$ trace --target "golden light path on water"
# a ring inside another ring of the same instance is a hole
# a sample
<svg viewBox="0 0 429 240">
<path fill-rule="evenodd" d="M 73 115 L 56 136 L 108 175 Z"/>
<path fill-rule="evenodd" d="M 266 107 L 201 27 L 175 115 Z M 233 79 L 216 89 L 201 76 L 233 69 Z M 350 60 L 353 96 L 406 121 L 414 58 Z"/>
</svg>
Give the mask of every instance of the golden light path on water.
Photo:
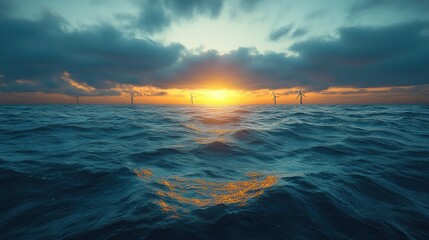
<svg viewBox="0 0 429 240">
<path fill-rule="evenodd" d="M 276 184 L 278 180 L 277 176 L 265 174 L 257 172 L 249 172 L 240 179 L 233 181 L 212 181 L 202 178 L 190 178 L 173 176 L 161 177 L 150 169 L 143 168 L 133 170 L 137 177 L 146 182 L 150 186 L 156 186 L 149 189 L 159 198 L 154 202 L 166 213 L 170 213 L 172 217 L 177 217 L 182 213 L 188 212 L 191 208 L 201 208 L 213 206 L 221 204 L 235 204 L 238 206 L 244 206 L 252 199 L 256 198 L 262 195 L 264 191 Z M 194 142 L 208 146 L 219 143 L 225 144 L 231 141 L 228 134 L 235 133 L 242 128 L 235 125 L 241 121 L 251 112 L 241 109 L 213 106 L 206 108 L 192 108 L 189 122 L 183 124 L 183 126 L 195 134 L 192 139 Z M 219 93 L 219 97 L 224 96 Z"/>
<path fill-rule="evenodd" d="M 239 181 L 217 182 L 208 181 L 203 179 L 193 179 L 177 177 L 156 180 L 164 188 L 155 192 L 160 199 L 156 202 L 164 212 L 170 212 L 177 215 L 179 210 L 187 210 L 181 209 L 180 205 L 189 205 L 199 207 L 206 207 L 221 204 L 237 204 L 243 207 L 250 199 L 255 198 L 263 194 L 265 189 L 272 187 L 278 181 L 278 177 L 270 175 L 266 175 L 255 172 L 247 173 L 246 180 Z M 133 171 L 141 180 L 148 181 L 154 174 L 151 170 L 140 168 Z"/>
</svg>

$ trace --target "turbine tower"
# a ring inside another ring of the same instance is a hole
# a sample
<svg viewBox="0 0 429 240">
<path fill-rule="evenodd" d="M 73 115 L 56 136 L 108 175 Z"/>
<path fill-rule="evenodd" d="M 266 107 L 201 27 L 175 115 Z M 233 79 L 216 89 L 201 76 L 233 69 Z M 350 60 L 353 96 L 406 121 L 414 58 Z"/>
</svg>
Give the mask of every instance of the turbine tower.
<svg viewBox="0 0 429 240">
<path fill-rule="evenodd" d="M 132 92 L 130 92 L 130 102 L 132 106 L 134 103 L 134 93 Z"/>
<path fill-rule="evenodd" d="M 79 96 L 75 96 L 76 102 L 76 104 L 79 104 Z"/>
<path fill-rule="evenodd" d="M 299 97 L 300 97 L 300 105 L 302 105 L 302 99 L 303 95 L 305 97 L 307 96 L 302 92 L 302 88 L 301 87 L 300 91 L 297 96 L 296 99 Z"/>
<path fill-rule="evenodd" d="M 274 91 L 273 93 L 272 91 L 274 105 L 278 104 L 277 103 L 277 97 L 280 97 L 276 95 L 275 95 Z"/>
<path fill-rule="evenodd" d="M 189 92 L 190 94 L 190 102 L 192 106 L 194 103 L 193 98 L 194 100 L 194 98 L 191 92 Z"/>
</svg>

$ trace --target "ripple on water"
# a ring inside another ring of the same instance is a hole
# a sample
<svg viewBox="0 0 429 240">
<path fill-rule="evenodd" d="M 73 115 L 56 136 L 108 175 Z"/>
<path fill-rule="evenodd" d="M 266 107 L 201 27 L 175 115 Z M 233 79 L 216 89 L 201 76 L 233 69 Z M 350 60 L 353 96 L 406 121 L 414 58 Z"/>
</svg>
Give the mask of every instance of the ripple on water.
<svg viewBox="0 0 429 240">
<path fill-rule="evenodd" d="M 102 105 L 69 106 L 65 105 L 15 106 L 1 105 L 0 110 L 0 239 L 17 239 L 216 239 L 427 239 L 429 225 L 428 182 L 429 124 L 429 106 L 356 106 L 352 105 L 330 106 L 208 106 L 138 106 Z"/>
</svg>

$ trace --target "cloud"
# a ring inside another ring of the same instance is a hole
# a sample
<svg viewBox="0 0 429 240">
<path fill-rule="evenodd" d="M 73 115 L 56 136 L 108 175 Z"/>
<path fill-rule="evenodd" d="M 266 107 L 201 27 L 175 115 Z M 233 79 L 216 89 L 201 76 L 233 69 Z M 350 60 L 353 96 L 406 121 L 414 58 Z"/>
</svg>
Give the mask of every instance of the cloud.
<svg viewBox="0 0 429 240">
<path fill-rule="evenodd" d="M 173 16 L 183 17 L 188 19 L 193 17 L 196 15 L 206 15 L 212 18 L 218 17 L 221 11 L 223 4 L 223 0 L 199 1 L 201 0 L 164 0 L 165 8 L 169 10 Z"/>
<path fill-rule="evenodd" d="M 312 39 L 293 44 L 290 49 L 298 54 L 297 56 L 287 56 L 282 53 L 270 52 L 262 53 L 250 48 L 241 48 L 226 54 L 221 54 L 215 51 L 211 51 L 196 55 L 185 55 L 181 61 L 175 64 L 159 78 L 160 86 L 173 85 L 185 88 L 195 88 L 199 86 L 210 86 L 207 82 L 213 81 L 223 83 L 219 85 L 248 89 L 279 88 L 303 86 L 312 91 L 319 91 L 334 86 L 375 87 L 385 87 L 429 84 L 429 69 L 426 64 L 429 60 L 429 38 L 425 33 L 429 27 L 429 22 L 412 22 L 403 24 L 375 28 L 371 27 L 349 27 L 338 29 L 339 38 L 333 39 Z"/>
<path fill-rule="evenodd" d="M 304 36 L 307 32 L 307 30 L 303 28 L 299 28 L 295 30 L 291 35 L 291 37 L 296 38 Z"/>
<path fill-rule="evenodd" d="M 142 96 L 164 96 L 168 94 L 166 91 L 160 91 L 155 89 L 149 88 L 148 89 L 144 89 L 141 93 Z"/>
<path fill-rule="evenodd" d="M 310 20 L 317 19 L 321 18 L 322 17 L 326 14 L 326 12 L 321 10 L 315 10 L 317 11 L 313 11 L 308 14 L 307 14 L 305 18 Z"/>
<path fill-rule="evenodd" d="M 422 84 L 429 83 L 429 69 L 424 65 L 429 59 L 429 38 L 420 33 L 429 28 L 429 22 L 413 22 L 391 26 L 374 28 L 368 27 L 356 27 L 340 28 L 339 33 L 339 39 L 325 40 L 316 39 L 295 44 L 290 48 L 299 54 L 299 69 L 305 73 L 309 80 L 318 78 L 326 83 L 323 85 L 364 87 L 379 86 L 400 86 Z"/>
<path fill-rule="evenodd" d="M 364 1 L 359 1 L 359 3 L 357 3 L 351 6 L 349 10 L 349 14 L 352 15 L 354 15 L 362 12 L 375 7 L 385 4 L 384 1 L 385 0 L 362 0 Z"/>
<path fill-rule="evenodd" d="M 269 38 L 272 41 L 277 41 L 286 36 L 287 36 L 294 26 L 294 24 L 291 24 L 281 27 L 280 28 L 275 30 L 270 33 Z"/>
<path fill-rule="evenodd" d="M 150 34 L 160 32 L 169 27 L 173 23 L 185 19 L 189 20 L 197 16 L 205 16 L 211 18 L 215 18 L 219 16 L 223 5 L 223 0 L 212 0 L 208 1 L 192 0 L 143 0 L 141 1 L 136 1 L 139 8 L 139 12 L 137 16 L 128 16 L 128 19 L 131 20 L 133 27 L 137 27 L 145 32 Z"/>
<path fill-rule="evenodd" d="M 261 1 L 262 0 L 240 0 L 239 3 L 241 9 L 248 12 L 254 10 L 256 7 Z"/>
<path fill-rule="evenodd" d="M 140 3 L 140 8 L 138 16 L 136 16 L 133 20 L 131 16 L 134 26 L 136 26 L 144 31 L 148 33 L 152 33 L 159 32 L 170 26 L 172 21 L 171 17 L 165 11 L 163 5 L 158 3 L 158 1 L 152 0 L 148 0 Z"/>
<path fill-rule="evenodd" d="M 111 25 L 99 25 L 80 30 L 67 30 L 67 24 L 62 18 L 46 12 L 40 20 L 17 19 L 0 16 L 0 31 L 2 35 L 0 42 L 0 73 L 4 76 L 2 80 L 6 85 L 0 86 L 0 91 L 4 92 L 11 91 L 36 91 L 75 94 L 70 88 L 69 82 L 63 80 L 63 73 L 68 72 L 73 78 L 76 83 L 83 84 L 99 89 L 112 89 L 117 83 L 128 84 L 139 84 L 149 79 L 150 73 L 159 69 L 164 69 L 177 62 L 184 49 L 180 44 L 163 45 L 150 40 L 130 38 L 125 36 Z M 17 80 L 32 80 L 32 85 L 18 83 Z M 81 93 L 80 89 L 77 93 Z"/>
<path fill-rule="evenodd" d="M 353 17 L 366 11 L 377 8 L 400 8 L 401 11 L 405 8 L 411 8 L 416 9 L 425 13 L 429 10 L 429 1 L 425 0 L 369 0 L 360 0 L 356 3 L 351 5 L 349 9 L 349 16 Z"/>
<path fill-rule="evenodd" d="M 91 26 L 77 30 L 72 29 L 63 18 L 46 12 L 41 19 L 34 20 L 13 18 L 0 14 L 0 31 L 3 35 L 0 39 L 0 81 L 0 92 L 33 92 L 56 93 L 71 95 L 117 95 L 121 93 L 124 85 L 139 86 L 150 86 L 162 89 L 173 88 L 236 88 L 248 90 L 261 89 L 278 89 L 304 86 L 308 91 L 321 91 L 333 86 L 341 87 L 394 87 L 429 84 L 429 38 L 428 34 L 429 22 L 412 22 L 382 27 L 346 27 L 338 29 L 338 38 L 332 39 L 321 38 L 306 40 L 294 44 L 288 49 L 297 53 L 291 57 L 280 52 L 260 52 L 253 48 L 242 48 L 226 53 L 221 53 L 214 50 L 196 53 L 185 49 L 182 45 L 175 43 L 166 45 L 147 39 L 138 39 L 124 35 L 116 28 L 107 24 Z M 148 94 L 166 94 L 157 92 Z"/>
<path fill-rule="evenodd" d="M 294 28 L 294 24 L 289 24 L 273 31 L 270 33 L 269 38 L 272 41 L 277 41 L 287 36 L 289 36 L 292 38 L 298 38 L 304 36 L 307 32 L 307 30 L 303 28 L 296 28 L 293 32 L 292 29 Z"/>
<path fill-rule="evenodd" d="M 7 0 L 0 0 L 0 13 L 1 15 L 6 14 L 8 14 L 13 8 L 9 1 Z"/>
<path fill-rule="evenodd" d="M 376 97 L 382 101 L 386 103 L 410 102 L 413 103 L 427 103 L 429 94 L 429 84 L 423 84 L 425 85 L 414 86 L 392 87 L 366 88 L 339 88 L 333 87 L 326 90 L 320 91 L 319 93 L 326 96 L 333 95 L 343 97 L 358 96 L 364 99 Z M 401 98 L 405 100 L 400 101 Z"/>
</svg>

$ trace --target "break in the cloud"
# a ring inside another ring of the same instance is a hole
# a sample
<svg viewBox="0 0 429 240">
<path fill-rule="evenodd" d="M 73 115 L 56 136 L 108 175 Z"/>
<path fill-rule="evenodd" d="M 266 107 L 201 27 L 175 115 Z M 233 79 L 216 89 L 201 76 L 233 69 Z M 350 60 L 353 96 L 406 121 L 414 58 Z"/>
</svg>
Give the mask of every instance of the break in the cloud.
<svg viewBox="0 0 429 240">
<path fill-rule="evenodd" d="M 279 43 L 288 40 L 292 41 L 285 51 L 259 51 L 257 47 L 243 46 L 231 51 L 225 52 L 214 49 L 205 51 L 188 49 L 179 43 L 151 39 L 151 34 L 164 31 L 177 21 L 185 21 L 201 17 L 210 19 L 219 18 L 225 3 L 221 1 L 175 1 L 171 0 L 155 1 L 132 1 L 138 8 L 138 14 L 127 16 L 129 23 L 149 34 L 138 38 L 114 24 L 104 23 L 84 25 L 77 28 L 61 16 L 46 11 L 40 18 L 26 18 L 13 15 L 11 1 L 0 0 L 0 80 L 0 93 L 36 92 L 86 96 L 112 96 L 131 91 L 136 87 L 156 87 L 139 94 L 146 96 L 162 96 L 168 93 L 161 89 L 225 88 L 249 90 L 305 87 L 308 91 L 325 92 L 333 87 L 372 88 L 388 87 L 392 89 L 411 85 L 411 90 L 429 84 L 429 20 L 419 20 L 376 26 L 357 25 L 340 27 L 330 35 L 311 37 L 311 28 L 297 27 L 289 22 L 270 33 L 267 41 Z M 240 8 L 247 13 L 257 11 L 263 4 L 259 1 L 238 1 Z M 327 13 L 321 10 L 307 13 L 316 16 Z"/>
</svg>

